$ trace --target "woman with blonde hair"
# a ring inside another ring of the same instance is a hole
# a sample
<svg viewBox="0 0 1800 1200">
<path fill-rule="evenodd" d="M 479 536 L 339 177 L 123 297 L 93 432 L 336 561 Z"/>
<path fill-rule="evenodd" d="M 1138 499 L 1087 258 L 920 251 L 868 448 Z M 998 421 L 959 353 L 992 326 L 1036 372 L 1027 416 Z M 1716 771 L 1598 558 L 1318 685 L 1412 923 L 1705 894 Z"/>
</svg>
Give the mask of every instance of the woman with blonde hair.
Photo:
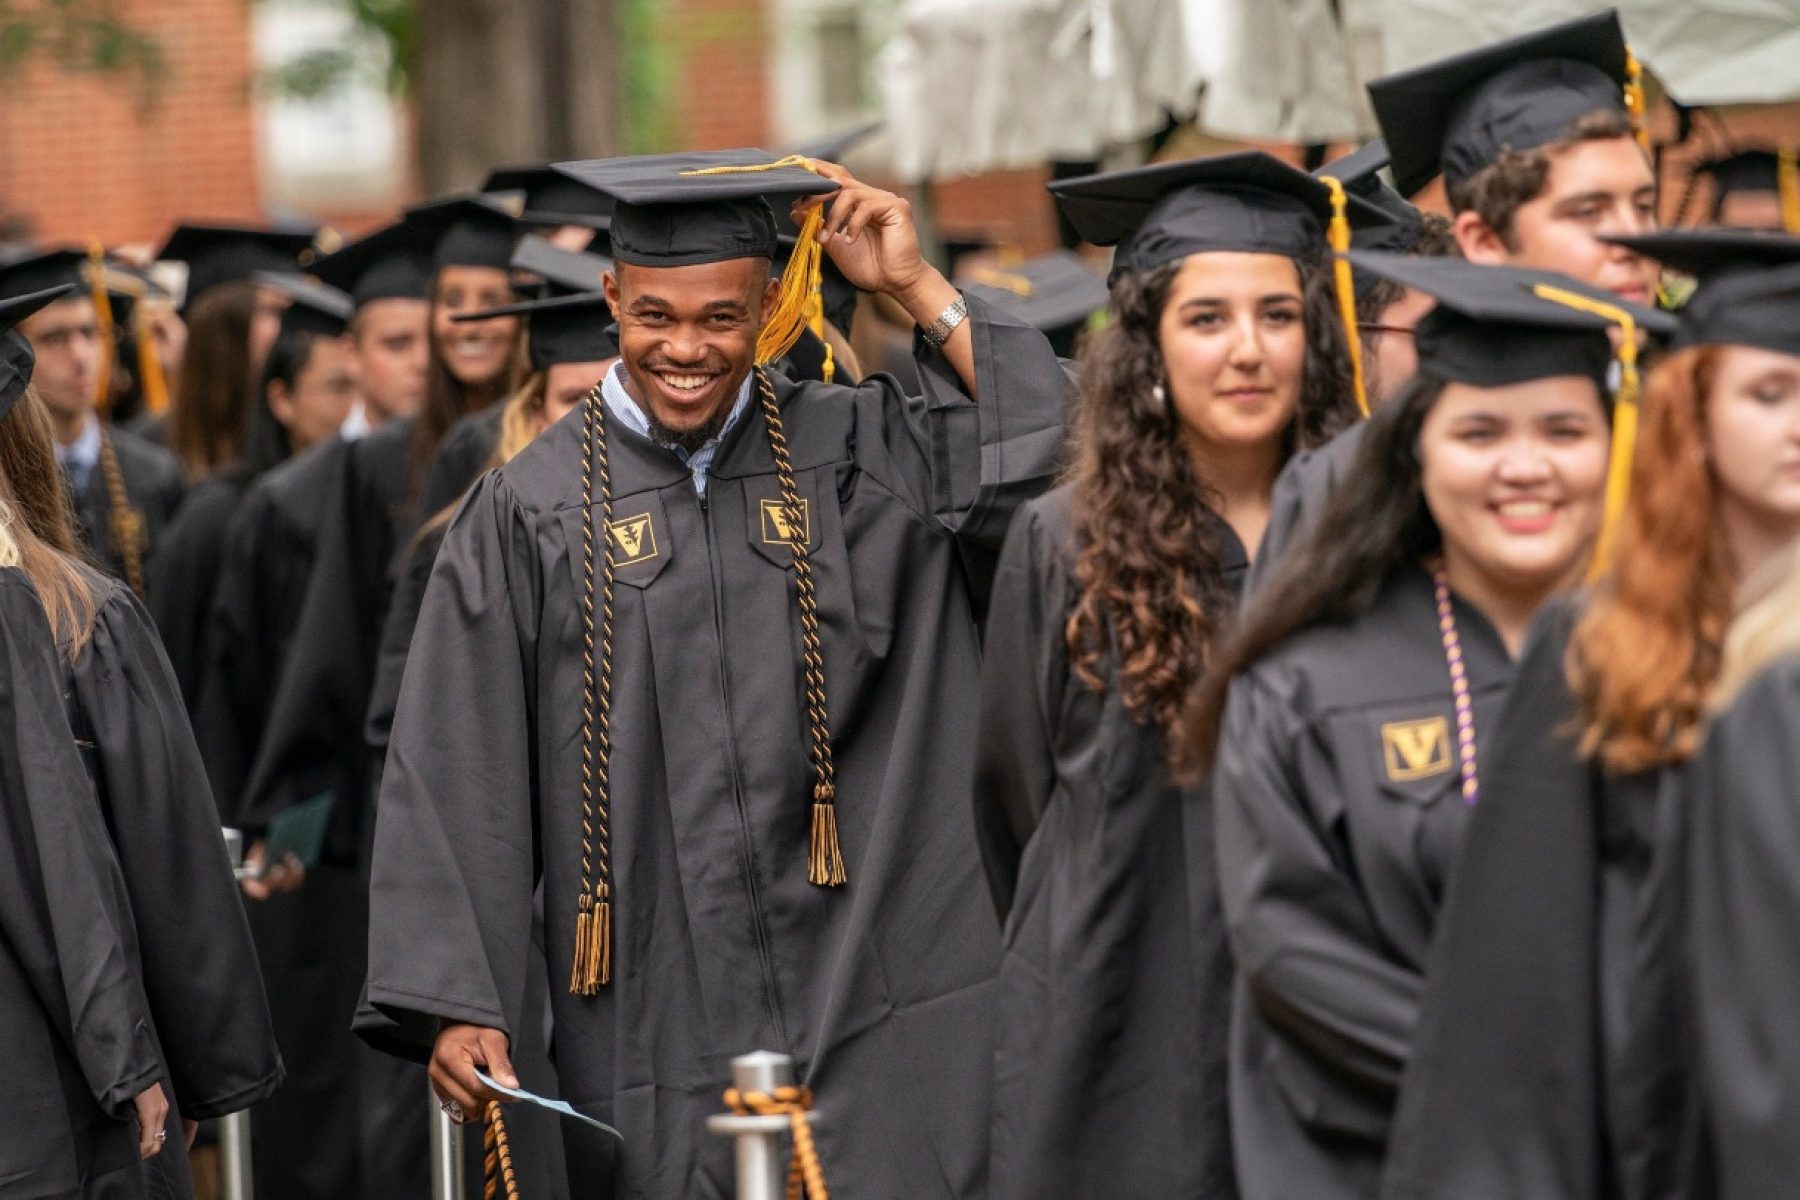
<svg viewBox="0 0 1800 1200">
<path fill-rule="evenodd" d="M 1545 614 L 1521 662 L 1513 696 L 1491 739 L 1493 765 L 1440 926 L 1418 1041 L 1404 1082 L 1387 1194 L 1417 1200 L 1492 1194 L 1645 1197 L 1691 1194 L 1700 1166 L 1696 1101 L 1679 1052 L 1689 1025 L 1679 989 L 1679 840 L 1685 811 L 1684 768 L 1703 737 L 1741 587 L 1800 534 L 1800 318 L 1794 285 L 1800 241 L 1721 231 L 1677 231 L 1618 240 L 1630 249 L 1699 276 L 1671 352 L 1648 376 L 1628 495 L 1611 537 L 1606 571 L 1591 588 Z"/>
</svg>

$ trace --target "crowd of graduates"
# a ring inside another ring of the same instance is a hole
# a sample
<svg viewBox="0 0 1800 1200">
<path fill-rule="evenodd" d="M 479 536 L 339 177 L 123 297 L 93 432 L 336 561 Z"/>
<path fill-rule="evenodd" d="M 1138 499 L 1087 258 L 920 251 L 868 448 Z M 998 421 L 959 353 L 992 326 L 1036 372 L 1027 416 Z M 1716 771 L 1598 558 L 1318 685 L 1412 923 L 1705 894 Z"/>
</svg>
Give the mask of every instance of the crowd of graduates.
<svg viewBox="0 0 1800 1200">
<path fill-rule="evenodd" d="M 431 1105 L 487 1135 L 464 1140 L 469 1184 L 512 1196 L 732 1196 L 732 1148 L 705 1128 L 715 1111 L 803 1112 L 792 1196 L 1568 1198 L 1784 1197 L 1800 1171 L 1800 410 L 1800 176 L 1790 149 L 1741 146 L 1712 164 L 1709 219 L 1662 229 L 1638 67 L 1610 10 L 1375 81 L 1369 94 L 1384 137 L 1309 174 L 1254 150 L 1056 180 L 1051 196 L 1087 253 L 931 266 L 904 199 L 852 177 L 834 145 L 646 156 L 509 169 L 329 249 L 311 230 L 182 224 L 147 262 L 77 247 L 16 247 L 0 260 L 0 1008 L 15 1071 L 0 1152 L 0 1196 L 184 1197 L 216 1190 L 215 1119 L 248 1109 L 259 1198 L 425 1196 Z M 794 1090 L 725 1097 L 731 1057 L 759 1048 L 792 1056 Z M 603 1130 L 510 1102 L 493 1081 L 564 1099 Z M 1441 177 L 1445 212 L 1411 202 Z"/>
</svg>

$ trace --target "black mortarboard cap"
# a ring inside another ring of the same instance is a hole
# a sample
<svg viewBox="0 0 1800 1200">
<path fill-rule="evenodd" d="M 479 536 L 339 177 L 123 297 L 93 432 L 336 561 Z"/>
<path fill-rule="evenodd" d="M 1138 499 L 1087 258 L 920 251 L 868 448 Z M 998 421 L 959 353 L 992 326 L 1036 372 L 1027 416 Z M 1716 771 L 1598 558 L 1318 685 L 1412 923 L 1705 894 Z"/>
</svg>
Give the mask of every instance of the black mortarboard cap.
<svg viewBox="0 0 1800 1200">
<path fill-rule="evenodd" d="M 785 201 L 837 191 L 837 185 L 801 167 L 789 166 L 766 170 L 742 170 L 737 168 L 768 166 L 778 158 L 761 148 L 709 152 L 629 157 L 556 164 L 559 171 L 617 200 L 611 231 L 611 246 L 614 260 L 641 266 L 674 267 L 755 257 L 777 259 L 779 244 L 769 197 Z"/>
<path fill-rule="evenodd" d="M 1800 356 L 1800 258 L 1800 237 L 1770 232 L 1723 229 L 1680 229 L 1635 236 L 1615 236 L 1602 238 L 1697 279 L 1697 287 L 1677 315 L 1680 327 L 1672 343 L 1675 348 L 1706 345 L 1747 345 Z"/>
<path fill-rule="evenodd" d="M 28 340 L 14 329 L 17 324 L 48 305 L 69 295 L 75 290 L 76 284 L 66 283 L 28 293 L 8 293 L 0 302 L 0 355 L 0 419 L 4 419 L 25 392 L 30 380 L 34 363 L 34 355 Z"/>
<path fill-rule="evenodd" d="M 471 194 L 431 201 L 408 208 L 405 213 L 406 223 L 418 227 L 429 240 L 433 271 L 454 265 L 507 270 L 518 231 L 513 213 L 487 197 Z"/>
<path fill-rule="evenodd" d="M 546 299 L 552 296 L 580 294 L 601 289 L 603 277 L 613 269 L 612 260 L 593 253 L 568 251 L 543 238 L 529 235 L 521 239 L 511 259 L 512 269 L 530 273 L 542 281 L 535 299 Z"/>
<path fill-rule="evenodd" d="M 316 260 L 308 269 L 323 282 L 349 294 L 356 308 L 384 299 L 428 299 L 434 270 L 431 253 L 436 237 L 436 227 L 404 219 L 376 231 Z"/>
<path fill-rule="evenodd" d="M 85 269 L 89 261 L 89 254 L 70 248 L 60 248 L 44 251 L 30 251 L 0 262 L 0 300 L 36 296 L 49 290 L 65 286 L 82 288 L 84 295 L 89 286 Z"/>
<path fill-rule="evenodd" d="M 1235 251 L 1277 254 L 1297 258 L 1314 257 L 1327 251 L 1326 229 L 1332 214 L 1330 189 L 1324 182 L 1261 151 L 1252 150 L 1055 181 L 1048 185 L 1067 219 L 1082 239 L 1097 245 L 1119 245 L 1113 272 L 1150 270 L 1204 251 Z M 1355 196 L 1349 196 L 1348 215 L 1352 226 L 1385 224 L 1385 214 Z"/>
<path fill-rule="evenodd" d="M 1462 182 L 1496 161 L 1503 150 L 1525 152 L 1564 138 L 1581 118 L 1595 111 L 1624 112 L 1629 53 L 1616 10 L 1608 10 L 1384 77 L 1368 85 L 1370 99 L 1391 153 L 1396 186 L 1401 193 L 1413 196 L 1441 173 L 1451 185 Z"/>
<path fill-rule="evenodd" d="M 1716 187 L 1715 212 L 1718 199 L 1728 194 L 1738 192 L 1779 193 L 1779 155 L 1773 150 L 1752 148 L 1738 151 L 1700 163 L 1695 170 L 1712 178 Z"/>
<path fill-rule="evenodd" d="M 1048 334 L 1084 324 L 1093 313 L 1108 306 L 1109 292 L 1103 279 L 1077 255 L 1064 249 L 1012 266 L 969 274 L 961 283 L 963 293 L 977 297 Z"/>
<path fill-rule="evenodd" d="M 1563 375 L 1584 375 L 1604 384 L 1615 351 L 1606 332 L 1616 324 L 1608 317 L 1541 297 L 1535 289 L 1543 286 L 1627 313 L 1638 327 L 1663 335 L 1673 330 L 1675 322 L 1670 315 L 1628 305 L 1609 293 L 1579 283 L 1558 273 L 1477 264 L 1454 258 L 1428 258 L 1380 252 L 1350 252 L 1355 266 L 1433 296 L 1438 304 L 1418 322 L 1414 334 L 1421 372 L 1478 387 L 1500 387 Z"/>
<path fill-rule="evenodd" d="M 485 320 L 501 316 L 524 315 L 528 322 L 528 349 L 531 367 L 536 372 L 561 364 L 598 362 L 618 356 L 617 332 L 603 291 L 591 291 L 525 302 L 457 315 L 451 319 L 458 322 Z"/>
<path fill-rule="evenodd" d="M 1390 164 L 1390 156 L 1385 140 L 1377 138 L 1356 151 L 1324 165 L 1313 172 L 1315 176 L 1337 178 L 1348 193 L 1379 209 L 1390 218 L 1385 224 L 1366 224 L 1352 230 L 1351 245 L 1353 249 L 1408 253 L 1416 247 L 1423 228 L 1422 218 L 1418 209 L 1382 180 L 1379 172 Z M 1378 285 L 1379 277 L 1356 270 L 1353 289 L 1360 302 Z"/>
<path fill-rule="evenodd" d="M 345 333 L 356 310 L 350 295 L 336 288 L 302 276 L 268 273 L 253 276 L 254 281 L 288 297 L 291 304 L 282 312 L 281 329 L 282 334 L 306 333 L 330 337 L 340 336 Z"/>
<path fill-rule="evenodd" d="M 578 226 L 603 231 L 610 227 L 615 202 L 612 197 L 549 165 L 541 165 L 505 168 L 494 171 L 483 185 L 482 192 L 523 192 L 524 201 L 519 220 L 524 224 L 554 226 Z"/>
<path fill-rule="evenodd" d="M 302 255 L 314 247 L 313 230 L 193 224 L 179 225 L 156 256 L 159 261 L 185 262 L 188 270 L 182 308 L 190 307 L 206 290 L 227 283 L 246 280 L 258 272 L 299 273 Z"/>
</svg>

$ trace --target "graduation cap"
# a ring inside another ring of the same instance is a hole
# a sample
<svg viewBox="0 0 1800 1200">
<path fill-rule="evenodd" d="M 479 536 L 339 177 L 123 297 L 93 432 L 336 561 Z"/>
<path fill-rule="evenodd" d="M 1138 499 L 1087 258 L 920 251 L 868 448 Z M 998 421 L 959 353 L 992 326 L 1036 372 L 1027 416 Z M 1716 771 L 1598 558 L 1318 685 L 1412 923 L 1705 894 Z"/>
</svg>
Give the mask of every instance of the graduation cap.
<svg viewBox="0 0 1800 1200">
<path fill-rule="evenodd" d="M 1415 327 L 1420 372 L 1489 389 L 1566 375 L 1586 375 L 1604 390 L 1615 354 L 1619 367 L 1619 385 L 1613 393 L 1612 449 L 1606 486 L 1605 508 L 1592 566 L 1595 576 L 1605 570 L 1628 493 L 1637 432 L 1639 330 L 1665 336 L 1676 329 L 1673 316 L 1627 304 L 1611 294 L 1553 272 L 1474 264 L 1460 259 L 1412 257 L 1374 252 L 1351 252 L 1358 265 L 1433 296 L 1438 303 Z M 1619 330 L 1616 351 L 1610 331 Z"/>
<path fill-rule="evenodd" d="M 406 223 L 415 226 L 428 241 L 433 272 L 452 265 L 508 270 L 518 226 L 511 212 L 488 197 L 470 194 L 431 201 L 405 209 Z"/>
<path fill-rule="evenodd" d="M 1392 224 L 1386 212 L 1357 196 L 1333 176 L 1314 177 L 1261 151 L 1250 150 L 1057 181 L 1048 185 L 1070 224 L 1083 239 L 1097 245 L 1118 245 L 1109 286 L 1126 270 L 1149 271 L 1203 252 L 1246 252 L 1275 254 L 1298 259 L 1314 258 L 1326 249 L 1348 250 L 1357 228 Z M 1336 265 L 1336 286 L 1359 409 L 1368 413 L 1357 333 L 1351 265 L 1340 258 Z"/>
<path fill-rule="evenodd" d="M 32 296 L 60 287 L 88 289 L 89 279 L 85 269 L 89 259 L 89 253 L 71 248 L 58 248 L 45 251 L 29 251 L 0 262 L 0 299 Z M 30 313 L 25 313 L 16 319 L 21 320 Z"/>
<path fill-rule="evenodd" d="M 605 275 L 614 269 L 612 260 L 593 253 L 569 251 L 535 235 L 528 235 L 521 239 L 511 259 L 511 268 L 538 276 L 543 282 L 537 299 L 546 299 L 552 296 L 580 294 L 598 290 Z"/>
<path fill-rule="evenodd" d="M 1415 249 L 1424 225 L 1419 210 L 1381 179 L 1379 172 L 1390 164 L 1390 156 L 1385 139 L 1377 138 L 1353 153 L 1326 164 L 1313 172 L 1314 176 L 1338 178 L 1347 192 L 1387 215 L 1388 223 L 1353 227 L 1350 242 L 1353 249 L 1405 253 Z M 1355 297 L 1361 302 L 1377 285 L 1380 278 L 1358 270 L 1354 275 Z"/>
<path fill-rule="evenodd" d="M 321 281 L 348 294 L 357 309 L 382 299 L 428 299 L 434 273 L 431 252 L 436 239 L 436 226 L 404 219 L 372 233 L 316 260 L 309 269 Z"/>
<path fill-rule="evenodd" d="M 1106 307 L 1111 296 L 1103 279 L 1073 252 L 1061 250 L 1008 267 L 972 273 L 960 286 L 965 295 L 973 295 L 1048 334 L 1082 325 L 1093 313 Z"/>
<path fill-rule="evenodd" d="M 1750 148 L 1708 160 L 1695 167 L 1696 173 L 1710 176 L 1715 184 L 1712 208 L 1713 220 L 1717 220 L 1725 201 L 1730 195 L 1740 193 L 1759 193 L 1776 195 L 1781 202 L 1784 228 L 1791 233 L 1800 233 L 1800 171 L 1791 152 L 1770 149 Z"/>
<path fill-rule="evenodd" d="M 614 198 L 547 164 L 498 169 L 491 174 L 481 188 L 483 192 L 523 192 L 525 201 L 519 220 L 525 224 L 552 226 L 577 226 L 602 231 L 609 229 L 614 208 Z"/>
<path fill-rule="evenodd" d="M 72 294 L 77 286 L 73 283 L 64 283 L 38 291 L 23 293 L 7 293 L 0 301 L 0 354 L 0 419 L 4 419 L 27 390 L 35 360 L 29 341 L 15 330 L 16 325 L 46 306 Z"/>
<path fill-rule="evenodd" d="M 1677 348 L 1707 345 L 1747 345 L 1800 356 L 1800 248 L 1800 237 L 1761 231 L 1721 229 L 1680 229 L 1633 236 L 1609 236 L 1601 239 L 1662 263 L 1666 267 L 1694 277 L 1698 286 L 1677 315 L 1680 324 L 1672 345 Z"/>
<path fill-rule="evenodd" d="M 532 371 L 542 371 L 559 364 L 600 362 L 618 356 L 617 330 L 603 292 L 593 291 L 528 301 L 454 316 L 452 321 L 469 322 L 522 314 L 528 321 L 528 350 Z"/>
<path fill-rule="evenodd" d="M 1414 195 L 1441 173 L 1452 187 L 1494 163 L 1503 151 L 1527 152 L 1564 138 L 1580 119 L 1597 110 L 1642 115 L 1642 100 L 1637 65 L 1629 50 L 1615 9 L 1608 10 L 1384 77 L 1368 85 L 1368 93 L 1391 152 L 1396 185 L 1401 194 Z"/>
<path fill-rule="evenodd" d="M 252 277 L 254 281 L 288 297 L 291 304 L 282 312 L 280 332 L 284 335 L 305 333 L 337 338 L 345 333 L 355 313 L 355 306 L 351 296 L 335 287 L 301 276 L 272 273 L 262 273 Z"/>
<path fill-rule="evenodd" d="M 222 284 L 246 280 L 258 272 L 299 273 L 302 255 L 314 246 L 314 232 L 309 230 L 184 223 L 178 226 L 156 256 L 158 260 L 184 262 L 189 267 L 182 308 L 187 309 L 205 292 Z"/>
</svg>

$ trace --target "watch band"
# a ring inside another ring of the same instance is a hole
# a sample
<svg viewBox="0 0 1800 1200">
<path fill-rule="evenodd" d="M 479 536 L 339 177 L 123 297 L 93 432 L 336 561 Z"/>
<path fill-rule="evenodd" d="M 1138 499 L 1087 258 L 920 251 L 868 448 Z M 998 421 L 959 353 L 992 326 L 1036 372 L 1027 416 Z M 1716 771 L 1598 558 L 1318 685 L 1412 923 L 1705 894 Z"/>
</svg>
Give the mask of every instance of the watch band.
<svg viewBox="0 0 1800 1200">
<path fill-rule="evenodd" d="M 953 333 L 967 319 L 967 306 L 966 299 L 960 295 L 948 306 L 929 327 L 921 330 L 922 339 L 934 350 L 941 349 Z"/>
</svg>

